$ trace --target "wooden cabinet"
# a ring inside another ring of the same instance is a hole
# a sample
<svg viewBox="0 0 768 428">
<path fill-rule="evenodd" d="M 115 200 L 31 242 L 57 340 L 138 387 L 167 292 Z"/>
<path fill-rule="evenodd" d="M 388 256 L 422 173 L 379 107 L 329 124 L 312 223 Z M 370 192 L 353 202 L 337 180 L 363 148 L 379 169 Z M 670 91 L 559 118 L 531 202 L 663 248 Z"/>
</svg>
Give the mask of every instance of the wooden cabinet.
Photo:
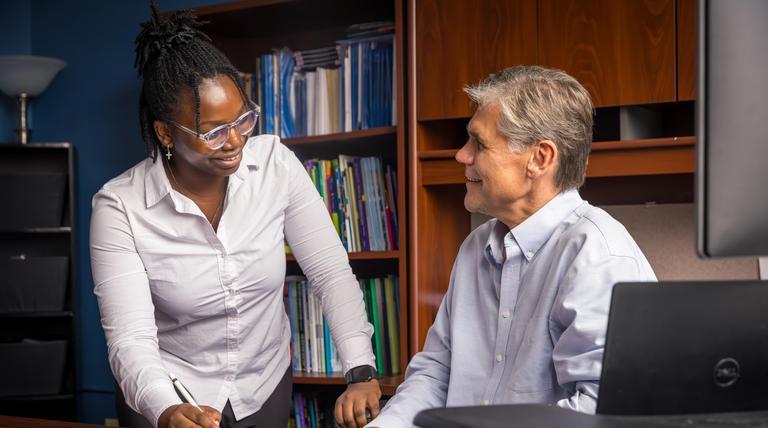
<svg viewBox="0 0 768 428">
<path fill-rule="evenodd" d="M 461 88 L 505 67 L 518 64 L 538 64 L 562 69 L 577 78 L 590 92 L 597 108 L 595 137 L 582 196 L 594 204 L 621 204 L 691 202 L 693 197 L 694 147 L 693 124 L 695 12 L 691 12 L 695 0 L 606 0 L 470 1 L 409 0 L 409 83 L 409 205 L 410 341 L 411 353 L 420 350 L 448 285 L 451 268 L 460 245 L 471 230 L 471 216 L 464 208 L 464 168 L 452 158 L 467 139 L 465 128 L 473 111 Z M 500 15 L 506 17 L 508 28 L 496 30 Z"/>
<path fill-rule="evenodd" d="M 415 26 L 416 73 L 417 115 L 420 120 L 471 116 L 471 106 L 462 90 L 465 84 L 476 82 L 493 72 L 513 64 L 530 64 L 536 62 L 536 39 L 537 29 L 535 0 L 510 0 L 506 1 L 488 0 L 469 1 L 461 0 L 423 0 L 414 2 Z"/>
<path fill-rule="evenodd" d="M 582 83 L 592 96 L 595 106 L 627 105 L 676 101 L 675 68 L 675 0 L 571 0 L 539 0 L 539 17 L 538 60 L 539 64 L 564 70 Z"/>
<path fill-rule="evenodd" d="M 696 42 L 697 38 L 696 31 L 696 21 L 697 13 L 696 0 L 677 0 L 677 61 L 678 65 L 677 80 L 677 98 L 681 101 L 690 101 L 696 99 L 696 53 L 697 49 Z"/>
</svg>

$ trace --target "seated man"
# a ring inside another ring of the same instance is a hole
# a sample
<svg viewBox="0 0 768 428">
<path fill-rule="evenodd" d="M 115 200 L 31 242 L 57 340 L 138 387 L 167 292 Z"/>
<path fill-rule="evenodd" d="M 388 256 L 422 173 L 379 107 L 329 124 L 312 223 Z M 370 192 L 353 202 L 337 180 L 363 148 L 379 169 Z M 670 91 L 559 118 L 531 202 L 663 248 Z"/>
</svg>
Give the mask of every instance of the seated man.
<svg viewBox="0 0 768 428">
<path fill-rule="evenodd" d="M 619 281 L 656 281 L 655 275 L 644 255 L 623 226 L 604 211 L 582 200 L 577 190 L 583 184 L 592 137 L 593 107 L 587 91 L 573 78 L 559 70 L 517 66 L 492 75 L 479 84 L 465 90 L 478 108 L 467 126 L 468 140 L 455 157 L 465 168 L 467 194 L 464 203 L 467 210 L 495 217 L 473 231 L 462 244 L 453 267 L 449 287 L 426 339 L 424 349 L 411 359 L 404 382 L 369 427 L 411 427 L 414 416 L 422 410 L 433 407 L 521 403 L 549 403 L 587 413 L 595 412 L 611 289 Z"/>
</svg>

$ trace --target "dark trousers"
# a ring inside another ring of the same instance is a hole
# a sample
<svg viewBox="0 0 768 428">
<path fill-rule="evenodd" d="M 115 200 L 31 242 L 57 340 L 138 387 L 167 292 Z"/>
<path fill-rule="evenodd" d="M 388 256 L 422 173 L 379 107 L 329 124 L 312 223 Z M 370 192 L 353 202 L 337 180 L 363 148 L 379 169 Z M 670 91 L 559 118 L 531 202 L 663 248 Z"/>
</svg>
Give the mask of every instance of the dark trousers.
<svg viewBox="0 0 768 428">
<path fill-rule="evenodd" d="M 286 428 L 291 408 L 292 382 L 292 372 L 290 366 L 280 382 L 260 410 L 239 420 L 236 421 L 230 402 L 227 402 L 222 412 L 221 428 L 247 428 L 251 427 L 268 428 Z M 119 425 L 123 427 L 138 428 L 153 428 L 152 424 L 140 414 L 134 411 L 125 403 L 125 399 L 120 388 L 116 386 L 116 403 Z"/>
</svg>

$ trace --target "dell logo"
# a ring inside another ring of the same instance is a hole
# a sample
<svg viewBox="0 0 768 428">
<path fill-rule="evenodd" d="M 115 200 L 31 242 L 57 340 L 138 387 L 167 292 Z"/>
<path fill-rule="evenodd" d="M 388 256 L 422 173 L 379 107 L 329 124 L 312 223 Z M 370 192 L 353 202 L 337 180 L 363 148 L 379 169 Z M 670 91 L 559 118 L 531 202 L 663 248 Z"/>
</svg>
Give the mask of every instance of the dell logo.
<svg viewBox="0 0 768 428">
<path fill-rule="evenodd" d="M 733 358 L 724 358 L 717 362 L 714 368 L 714 381 L 717 386 L 724 388 L 732 386 L 737 381 L 740 376 L 740 368 L 738 362 Z"/>
</svg>

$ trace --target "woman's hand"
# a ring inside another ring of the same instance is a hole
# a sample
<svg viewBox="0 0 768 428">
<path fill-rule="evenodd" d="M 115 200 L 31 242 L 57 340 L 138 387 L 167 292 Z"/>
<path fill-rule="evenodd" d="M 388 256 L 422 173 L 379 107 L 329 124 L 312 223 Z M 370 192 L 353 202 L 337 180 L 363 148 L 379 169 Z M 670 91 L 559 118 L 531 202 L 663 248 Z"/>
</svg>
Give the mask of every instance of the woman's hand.
<svg viewBox="0 0 768 428">
<path fill-rule="evenodd" d="M 221 418 L 221 414 L 215 409 L 208 406 L 201 406 L 202 411 L 191 404 L 184 403 L 184 404 L 175 405 L 168 408 L 162 413 L 158 420 L 158 428 L 191 428 L 195 427 L 212 428 L 218 428 Z"/>
<path fill-rule="evenodd" d="M 380 384 L 374 379 L 367 382 L 354 383 L 349 385 L 344 393 L 337 399 L 335 409 L 335 421 L 337 426 L 347 428 L 355 428 L 362 427 L 379 414 L 379 401 L 381 397 Z M 370 420 L 368 417 L 366 410 L 370 411 Z"/>
</svg>

